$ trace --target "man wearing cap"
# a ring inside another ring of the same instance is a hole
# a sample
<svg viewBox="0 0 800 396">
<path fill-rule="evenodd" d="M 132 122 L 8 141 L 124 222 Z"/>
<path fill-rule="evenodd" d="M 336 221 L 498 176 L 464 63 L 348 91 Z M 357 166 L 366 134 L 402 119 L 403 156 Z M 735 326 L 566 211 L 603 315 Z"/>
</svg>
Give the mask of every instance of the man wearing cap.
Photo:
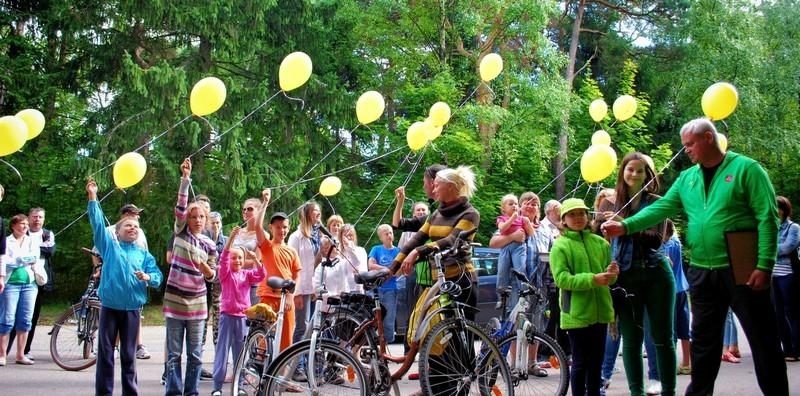
<svg viewBox="0 0 800 396">
<path fill-rule="evenodd" d="M 686 123 L 680 131 L 681 141 L 690 160 L 697 165 L 683 171 L 664 196 L 635 215 L 621 222 L 606 221 L 601 228 L 606 236 L 615 237 L 640 231 L 684 211 L 688 219 L 686 242 L 691 255 L 690 265 L 686 275 L 690 285 L 692 328 L 691 360 L 692 364 L 691 382 L 686 391 L 687 395 L 712 395 L 719 368 L 722 346 L 723 326 L 728 308 L 732 307 L 744 329 L 751 346 L 759 388 L 767 395 L 789 395 L 786 366 L 783 359 L 769 289 L 770 275 L 777 256 L 778 224 L 776 196 L 768 175 L 757 161 L 736 153 L 722 151 L 718 144 L 716 129 L 710 120 L 700 118 Z M 727 239 L 728 232 L 751 230 L 756 229 L 754 243 L 757 247 L 755 267 L 745 284 L 736 284 L 730 264 Z"/>
<path fill-rule="evenodd" d="M 269 202 L 269 193 L 265 192 L 262 200 L 262 204 L 256 215 L 257 222 L 256 231 L 257 241 L 264 267 L 268 276 L 258 285 L 257 292 L 261 303 L 265 303 L 271 306 L 276 313 L 280 310 L 281 290 L 275 290 L 267 285 L 267 279 L 272 276 L 276 276 L 297 282 L 301 268 L 299 256 L 296 250 L 284 242 L 289 233 L 290 225 L 288 215 L 283 212 L 276 212 L 270 218 L 269 226 L 272 239 L 268 239 L 263 227 L 264 216 Z M 293 296 L 289 294 L 286 299 L 280 349 L 284 350 L 291 344 L 296 322 Z"/>
</svg>

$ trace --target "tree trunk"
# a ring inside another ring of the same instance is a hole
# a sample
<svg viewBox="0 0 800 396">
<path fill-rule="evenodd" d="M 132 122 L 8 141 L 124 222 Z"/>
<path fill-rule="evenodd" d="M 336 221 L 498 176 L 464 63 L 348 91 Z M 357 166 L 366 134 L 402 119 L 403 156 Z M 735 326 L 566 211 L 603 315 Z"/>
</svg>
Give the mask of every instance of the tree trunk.
<svg viewBox="0 0 800 396">
<path fill-rule="evenodd" d="M 554 163 L 554 174 L 560 175 L 557 179 L 555 184 L 556 192 L 556 198 L 561 198 L 565 194 L 566 175 L 561 173 L 564 171 L 568 150 L 569 114 L 569 106 L 565 106 L 561 127 L 559 134 L 559 151 Z M 569 52 L 569 58 L 565 74 L 565 78 L 567 82 L 571 99 L 571 94 L 575 75 L 574 75 L 580 31 L 583 16 L 585 7 L 585 0 L 579 0 L 571 33 Z"/>
</svg>

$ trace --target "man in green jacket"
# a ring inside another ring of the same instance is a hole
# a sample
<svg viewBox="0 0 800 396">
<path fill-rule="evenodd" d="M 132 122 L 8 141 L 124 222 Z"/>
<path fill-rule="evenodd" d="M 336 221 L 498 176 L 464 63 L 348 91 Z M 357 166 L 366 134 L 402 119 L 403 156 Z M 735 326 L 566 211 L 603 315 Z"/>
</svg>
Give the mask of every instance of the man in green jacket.
<svg viewBox="0 0 800 396">
<path fill-rule="evenodd" d="M 686 123 L 680 131 L 682 144 L 690 160 L 697 165 L 683 171 L 664 197 L 623 222 L 608 221 L 601 227 L 606 237 L 614 237 L 639 231 L 674 216 L 683 209 L 688 219 L 686 241 L 692 256 L 687 276 L 690 284 L 691 306 L 693 316 L 691 353 L 692 367 L 691 382 L 686 391 L 686 395 L 711 395 L 719 369 L 724 320 L 729 306 L 733 308 L 744 329 L 752 349 L 758 383 L 764 395 L 788 395 L 788 381 L 768 288 L 772 269 L 776 259 L 778 222 L 775 192 L 767 174 L 755 160 L 733 152 L 723 152 L 718 145 L 716 129 L 711 121 L 700 118 Z M 736 286 L 730 266 L 725 234 L 730 231 L 749 230 L 757 229 L 757 265 L 745 284 Z"/>
</svg>

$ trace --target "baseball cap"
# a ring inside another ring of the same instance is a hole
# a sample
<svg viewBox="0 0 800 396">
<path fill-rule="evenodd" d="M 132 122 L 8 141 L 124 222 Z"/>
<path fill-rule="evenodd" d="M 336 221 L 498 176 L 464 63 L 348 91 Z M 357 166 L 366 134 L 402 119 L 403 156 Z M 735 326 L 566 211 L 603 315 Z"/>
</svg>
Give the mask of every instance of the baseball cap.
<svg viewBox="0 0 800 396">
<path fill-rule="evenodd" d="M 589 209 L 585 204 L 583 200 L 579 198 L 571 198 L 566 200 L 561 204 L 561 208 L 560 215 L 562 218 L 569 212 L 573 210 L 579 209 L 583 209 L 588 211 Z"/>
<path fill-rule="evenodd" d="M 120 208 L 120 214 L 123 215 L 131 213 L 134 214 L 138 214 L 144 210 L 139 208 L 136 205 L 132 204 L 127 204 Z"/>
<path fill-rule="evenodd" d="M 270 219 L 270 224 L 271 224 L 277 219 L 283 220 L 288 219 L 288 215 L 283 212 L 277 212 L 273 214 Z"/>
</svg>

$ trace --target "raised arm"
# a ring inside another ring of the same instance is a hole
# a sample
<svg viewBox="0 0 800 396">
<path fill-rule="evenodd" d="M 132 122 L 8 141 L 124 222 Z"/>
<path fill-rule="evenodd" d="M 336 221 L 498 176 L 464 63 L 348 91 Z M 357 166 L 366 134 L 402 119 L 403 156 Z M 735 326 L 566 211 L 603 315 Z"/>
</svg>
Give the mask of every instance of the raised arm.
<svg viewBox="0 0 800 396">
<path fill-rule="evenodd" d="M 192 166 L 190 158 L 185 158 L 180 167 L 182 175 L 175 210 L 175 220 L 173 232 L 178 235 L 185 227 L 187 217 L 188 195 L 188 190 L 191 183 L 191 174 Z"/>
<path fill-rule="evenodd" d="M 102 257 L 107 257 L 114 247 L 114 242 L 112 237 L 106 229 L 104 222 L 105 217 L 97 199 L 97 184 L 93 179 L 89 179 L 86 185 L 88 204 L 87 212 L 89 220 L 93 233 L 93 242 Z"/>
<path fill-rule="evenodd" d="M 262 191 L 262 203 L 258 211 L 255 215 L 257 216 L 256 221 L 255 227 L 255 231 L 257 239 L 257 243 L 260 247 L 268 238 L 266 233 L 264 229 L 264 220 L 265 216 L 271 197 L 271 190 L 267 188 Z"/>
<path fill-rule="evenodd" d="M 401 186 L 395 189 L 396 202 L 392 218 L 392 222 L 391 224 L 393 228 L 399 227 L 406 196 L 405 193 L 405 186 Z"/>
</svg>

